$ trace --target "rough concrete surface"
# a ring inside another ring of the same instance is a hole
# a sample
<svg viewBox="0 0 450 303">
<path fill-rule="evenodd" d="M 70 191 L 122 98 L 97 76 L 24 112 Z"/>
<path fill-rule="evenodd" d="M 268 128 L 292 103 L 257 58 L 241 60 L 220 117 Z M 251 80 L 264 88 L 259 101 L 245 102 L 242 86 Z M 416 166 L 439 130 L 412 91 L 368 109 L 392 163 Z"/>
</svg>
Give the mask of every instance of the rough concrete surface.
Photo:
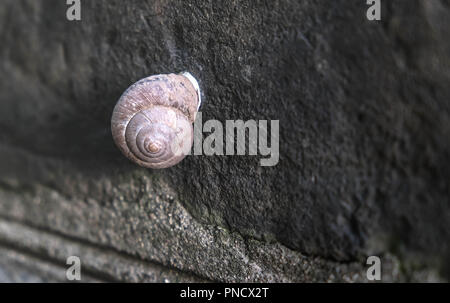
<svg viewBox="0 0 450 303">
<path fill-rule="evenodd" d="M 82 1 L 82 21 L 68 22 L 65 0 L 3 0 L 0 6 L 0 249 L 0 281 L 64 281 L 65 255 L 79 253 L 89 281 L 266 281 L 270 282 L 365 281 L 367 255 L 382 256 L 384 281 L 430 281 L 449 279 L 450 231 L 449 181 L 450 177 L 450 5 L 445 0 L 382 0 L 382 22 L 367 21 L 365 0 L 303 1 L 274 0 L 230 1 L 191 1 L 169 0 L 141 1 Z M 260 167 L 258 156 L 190 156 L 174 167 L 162 170 L 142 169 L 126 159 L 114 145 L 110 131 L 111 111 L 123 91 L 135 81 L 151 74 L 189 71 L 199 79 L 203 94 L 203 120 L 280 120 L 280 161 L 275 167 Z"/>
</svg>

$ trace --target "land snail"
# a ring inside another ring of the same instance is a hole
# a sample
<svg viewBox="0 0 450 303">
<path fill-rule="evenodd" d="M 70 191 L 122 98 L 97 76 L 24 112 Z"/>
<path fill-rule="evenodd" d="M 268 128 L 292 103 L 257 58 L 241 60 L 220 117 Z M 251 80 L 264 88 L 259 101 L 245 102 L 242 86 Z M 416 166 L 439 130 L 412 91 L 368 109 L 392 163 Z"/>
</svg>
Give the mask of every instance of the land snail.
<svg viewBox="0 0 450 303">
<path fill-rule="evenodd" d="M 180 74 L 154 75 L 140 80 L 129 87 L 122 95 L 115 106 L 111 121 L 112 136 L 116 144 L 123 154 L 132 161 L 143 167 L 157 169 L 170 167 L 180 162 L 190 151 L 193 141 L 193 123 L 201 102 L 200 89 L 197 80 L 188 72 Z"/>
</svg>

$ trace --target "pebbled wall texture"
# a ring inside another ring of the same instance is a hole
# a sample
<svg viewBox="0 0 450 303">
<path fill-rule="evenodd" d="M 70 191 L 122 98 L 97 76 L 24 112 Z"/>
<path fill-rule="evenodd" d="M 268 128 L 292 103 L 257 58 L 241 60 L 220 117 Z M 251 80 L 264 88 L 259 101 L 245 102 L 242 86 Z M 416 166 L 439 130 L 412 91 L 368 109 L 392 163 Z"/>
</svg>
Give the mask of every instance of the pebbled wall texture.
<svg viewBox="0 0 450 303">
<path fill-rule="evenodd" d="M 366 0 L 306 0 L 190 1 L 174 0 L 132 1 L 110 0 L 82 1 L 82 21 L 67 22 L 65 0 L 2 0 L 0 8 L 0 281 L 65 281 L 65 259 L 71 254 L 81 257 L 85 281 L 217 281 L 234 282 L 257 281 L 275 282 L 366 281 L 366 258 L 371 255 L 381 256 L 384 281 L 425 281 L 448 280 L 450 276 L 450 192 L 450 2 L 442 0 L 382 0 L 382 21 L 368 22 Z M 258 156 L 189 156 L 177 166 L 162 170 L 143 169 L 128 161 L 114 145 L 110 131 L 110 120 L 115 103 L 129 85 L 147 75 L 188 71 L 197 77 L 203 91 L 202 120 L 280 120 L 280 162 L 274 167 L 261 167 Z"/>
</svg>

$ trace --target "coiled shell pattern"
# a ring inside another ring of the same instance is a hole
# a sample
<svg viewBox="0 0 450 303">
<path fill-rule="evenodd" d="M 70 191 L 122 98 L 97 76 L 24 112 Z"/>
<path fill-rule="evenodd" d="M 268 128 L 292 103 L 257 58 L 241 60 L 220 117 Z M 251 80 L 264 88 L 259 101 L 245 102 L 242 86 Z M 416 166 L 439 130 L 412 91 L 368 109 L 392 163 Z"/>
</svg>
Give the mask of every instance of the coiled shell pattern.
<svg viewBox="0 0 450 303">
<path fill-rule="evenodd" d="M 172 166 L 180 162 L 190 151 L 193 141 L 193 124 L 200 101 L 200 94 L 197 81 L 189 73 L 183 74 L 174 74 L 150 76 L 139 81 L 129 87 L 120 98 L 114 109 L 111 121 L 111 128 L 114 141 L 125 156 L 142 167 L 159 169 Z"/>
</svg>

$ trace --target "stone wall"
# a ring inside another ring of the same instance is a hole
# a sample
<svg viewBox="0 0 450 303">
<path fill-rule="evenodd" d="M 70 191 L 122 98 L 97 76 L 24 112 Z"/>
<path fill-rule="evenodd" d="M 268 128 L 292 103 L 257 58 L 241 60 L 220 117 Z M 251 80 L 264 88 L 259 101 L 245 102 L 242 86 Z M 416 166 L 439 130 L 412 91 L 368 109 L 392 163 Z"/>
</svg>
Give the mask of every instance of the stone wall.
<svg viewBox="0 0 450 303">
<path fill-rule="evenodd" d="M 366 281 L 366 258 L 370 255 L 382 256 L 384 281 L 426 281 L 449 278 L 450 209 L 449 193 L 450 167 L 450 5 L 444 0 L 402 0 L 382 1 L 382 22 L 367 21 L 365 0 L 304 1 L 272 0 L 230 1 L 188 0 L 127 1 L 113 0 L 82 1 L 82 21 L 67 21 L 65 0 L 3 0 L 0 9 L 0 277 L 4 281 L 65 281 L 65 261 L 68 255 L 81 256 L 85 281 Z M 128 85 L 147 75 L 186 71 L 197 76 L 203 91 L 202 120 L 280 120 L 280 162 L 274 167 L 260 167 L 258 156 L 190 156 L 174 167 L 162 170 L 141 169 L 122 156 L 111 139 L 110 120 L 114 105 Z"/>
</svg>

